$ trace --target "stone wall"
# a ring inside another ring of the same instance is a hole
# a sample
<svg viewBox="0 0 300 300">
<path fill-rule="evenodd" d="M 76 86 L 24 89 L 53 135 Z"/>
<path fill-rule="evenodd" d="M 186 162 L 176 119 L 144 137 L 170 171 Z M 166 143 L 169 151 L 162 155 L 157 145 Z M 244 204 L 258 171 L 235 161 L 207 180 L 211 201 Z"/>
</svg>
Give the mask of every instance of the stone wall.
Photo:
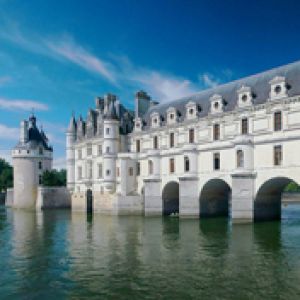
<svg viewBox="0 0 300 300">
<path fill-rule="evenodd" d="M 36 209 L 43 209 L 64 208 L 70 208 L 71 206 L 71 195 L 67 188 L 65 187 L 39 187 L 37 192 Z"/>
<path fill-rule="evenodd" d="M 5 204 L 7 207 L 11 207 L 13 206 L 14 194 L 14 189 L 12 188 L 8 188 L 10 189 L 7 189 L 6 195 Z"/>
</svg>

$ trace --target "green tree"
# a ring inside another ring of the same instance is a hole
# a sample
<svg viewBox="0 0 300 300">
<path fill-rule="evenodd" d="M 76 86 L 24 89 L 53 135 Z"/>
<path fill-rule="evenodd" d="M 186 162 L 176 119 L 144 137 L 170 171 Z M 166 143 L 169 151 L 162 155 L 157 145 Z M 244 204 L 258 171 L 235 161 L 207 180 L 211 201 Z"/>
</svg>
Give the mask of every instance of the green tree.
<svg viewBox="0 0 300 300">
<path fill-rule="evenodd" d="M 42 185 L 45 186 L 51 187 L 58 186 L 66 186 L 66 170 L 63 169 L 59 171 L 58 171 L 54 169 L 53 170 L 47 171 L 44 172 L 42 176 Z"/>
<path fill-rule="evenodd" d="M 13 185 L 13 169 L 11 165 L 3 159 L 0 158 L 0 191 L 7 190 L 7 188 L 11 188 Z"/>
<path fill-rule="evenodd" d="M 300 192 L 300 187 L 297 183 L 293 182 L 290 182 L 286 187 L 284 191 L 287 192 Z"/>
</svg>

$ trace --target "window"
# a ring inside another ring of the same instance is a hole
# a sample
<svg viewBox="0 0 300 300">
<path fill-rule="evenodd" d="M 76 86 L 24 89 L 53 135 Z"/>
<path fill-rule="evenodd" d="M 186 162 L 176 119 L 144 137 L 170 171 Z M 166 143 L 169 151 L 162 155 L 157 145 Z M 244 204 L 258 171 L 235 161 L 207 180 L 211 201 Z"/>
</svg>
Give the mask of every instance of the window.
<svg viewBox="0 0 300 300">
<path fill-rule="evenodd" d="M 192 115 L 193 115 L 194 111 L 194 109 L 192 108 L 190 109 L 189 110 L 189 114 Z"/>
<path fill-rule="evenodd" d="M 184 158 L 184 168 L 185 172 L 189 172 L 190 170 L 190 162 L 188 157 L 186 155 Z"/>
<path fill-rule="evenodd" d="M 108 136 L 110 132 L 110 128 L 106 128 L 106 133 Z"/>
<path fill-rule="evenodd" d="M 133 168 L 131 167 L 129 167 L 129 176 L 133 176 Z"/>
<path fill-rule="evenodd" d="M 275 112 L 274 115 L 274 131 L 280 131 L 282 128 L 282 113 L 280 112 Z"/>
<path fill-rule="evenodd" d="M 169 143 L 171 148 L 174 147 L 174 132 L 171 132 L 169 138 Z"/>
<path fill-rule="evenodd" d="M 213 163 L 213 169 L 216 170 L 220 170 L 220 154 L 218 153 L 214 153 L 213 160 L 214 160 Z"/>
<path fill-rule="evenodd" d="M 88 146 L 87 149 L 87 156 L 91 156 L 92 154 L 92 146 Z"/>
<path fill-rule="evenodd" d="M 106 153 L 110 153 L 110 147 L 107 146 L 106 149 Z"/>
<path fill-rule="evenodd" d="M 239 168 L 243 168 L 244 166 L 244 154 L 242 150 L 237 150 L 237 167 Z"/>
<path fill-rule="evenodd" d="M 102 145 L 98 145 L 98 155 L 102 155 Z"/>
<path fill-rule="evenodd" d="M 120 168 L 118 166 L 116 169 L 116 176 L 119 177 L 120 175 Z"/>
<path fill-rule="evenodd" d="M 87 164 L 87 171 L 88 179 L 92 179 L 93 175 L 92 162 L 93 161 L 88 161 Z"/>
<path fill-rule="evenodd" d="M 153 163 L 150 159 L 148 162 L 148 171 L 149 175 L 152 175 L 153 173 Z"/>
<path fill-rule="evenodd" d="M 39 175 L 39 185 L 43 184 L 42 183 L 42 175 Z"/>
<path fill-rule="evenodd" d="M 174 118 L 174 114 L 172 112 L 170 115 L 170 119 L 173 120 Z"/>
<path fill-rule="evenodd" d="M 282 146 L 280 145 L 278 145 L 274 147 L 274 165 L 276 166 L 280 166 L 282 163 Z"/>
<path fill-rule="evenodd" d="M 248 98 L 247 94 L 243 94 L 241 98 L 243 102 L 245 102 L 249 99 Z"/>
<path fill-rule="evenodd" d="M 136 140 L 136 152 L 140 152 L 140 140 Z"/>
<path fill-rule="evenodd" d="M 174 158 L 170 158 L 169 163 L 169 169 L 170 173 L 174 173 L 175 171 L 175 162 Z"/>
<path fill-rule="evenodd" d="M 110 174 L 110 170 L 108 168 L 106 171 L 106 176 L 109 176 Z"/>
<path fill-rule="evenodd" d="M 189 129 L 189 143 L 194 143 L 194 129 Z"/>
<path fill-rule="evenodd" d="M 102 165 L 100 162 L 98 165 L 98 178 L 102 178 L 103 176 L 103 170 Z"/>
<path fill-rule="evenodd" d="M 42 163 L 43 162 L 39 161 L 38 166 L 39 170 L 43 169 L 42 168 Z"/>
<path fill-rule="evenodd" d="M 39 150 L 39 154 L 42 155 L 43 155 L 43 148 L 40 147 Z"/>
<path fill-rule="evenodd" d="M 158 149 L 158 138 L 159 137 L 155 136 L 153 138 L 153 147 L 154 149 Z"/>
<path fill-rule="evenodd" d="M 78 151 L 78 159 L 82 159 L 82 151 L 80 148 Z"/>
<path fill-rule="evenodd" d="M 213 127 L 213 139 L 215 140 L 219 140 L 220 138 L 220 125 L 218 124 L 214 124 Z"/>
<path fill-rule="evenodd" d="M 247 118 L 243 118 L 241 122 L 241 133 L 244 135 L 248 134 L 248 120 Z"/>
<path fill-rule="evenodd" d="M 139 176 L 140 174 L 140 162 L 137 162 L 136 165 L 136 175 Z"/>
<path fill-rule="evenodd" d="M 82 179 L 82 167 L 78 167 L 77 172 L 78 170 L 78 178 L 79 180 Z"/>
<path fill-rule="evenodd" d="M 282 89 L 280 85 L 276 85 L 278 86 L 275 86 L 274 91 L 277 95 L 278 94 L 280 93 Z"/>
</svg>

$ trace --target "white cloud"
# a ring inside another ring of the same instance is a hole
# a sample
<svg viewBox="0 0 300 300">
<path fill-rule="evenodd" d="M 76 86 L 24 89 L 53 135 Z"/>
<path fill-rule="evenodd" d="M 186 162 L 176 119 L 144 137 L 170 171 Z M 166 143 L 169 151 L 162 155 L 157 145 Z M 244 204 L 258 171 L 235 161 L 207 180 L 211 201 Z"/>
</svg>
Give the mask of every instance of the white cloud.
<svg viewBox="0 0 300 300">
<path fill-rule="evenodd" d="M 169 75 L 157 72 L 158 71 L 147 70 L 145 69 L 137 71 L 135 74 L 132 74 L 131 80 L 135 81 L 151 92 L 154 96 L 158 98 L 160 102 L 168 101 L 176 99 L 190 95 L 196 93 L 198 89 L 196 87 L 190 80 L 185 79 L 177 77 L 173 75 Z"/>
<path fill-rule="evenodd" d="M 0 140 L 17 140 L 17 138 L 19 135 L 19 129 L 17 128 L 9 127 L 3 124 L 0 124 Z"/>
<path fill-rule="evenodd" d="M 199 75 L 199 81 L 203 83 L 204 87 L 212 88 L 217 86 L 220 82 L 220 79 L 219 79 L 208 73 L 203 73 L 205 74 Z"/>
<path fill-rule="evenodd" d="M 45 111 L 49 110 L 49 108 L 46 104 L 39 102 L 31 100 L 19 99 L 12 99 L 0 98 L 0 109 L 3 109 L 15 111 L 30 111 L 33 109 L 39 111 Z"/>
<path fill-rule="evenodd" d="M 61 56 L 67 60 L 72 62 L 77 65 L 87 70 L 101 75 L 107 79 L 111 82 L 115 83 L 115 78 L 114 73 L 112 70 L 112 66 L 107 62 L 97 57 L 84 48 L 80 45 L 75 42 L 70 36 L 64 36 L 57 40 L 45 40 L 45 43 L 51 51 Z"/>
</svg>

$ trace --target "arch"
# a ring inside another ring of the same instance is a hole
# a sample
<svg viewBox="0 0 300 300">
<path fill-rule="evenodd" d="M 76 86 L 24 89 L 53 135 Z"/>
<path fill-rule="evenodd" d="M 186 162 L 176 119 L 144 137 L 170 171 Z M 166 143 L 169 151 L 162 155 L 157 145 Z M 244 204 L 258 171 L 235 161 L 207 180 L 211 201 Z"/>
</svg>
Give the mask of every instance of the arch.
<svg viewBox="0 0 300 300">
<path fill-rule="evenodd" d="M 281 199 L 282 193 L 287 185 L 292 182 L 297 183 L 290 178 L 286 177 L 274 177 L 269 179 L 262 184 L 257 191 L 256 196 L 254 202 L 254 220 L 256 221 L 273 220 L 277 220 L 281 218 Z"/>
<path fill-rule="evenodd" d="M 167 183 L 163 189 L 162 193 L 163 209 L 163 214 L 165 215 L 169 215 L 173 213 L 179 213 L 179 185 L 176 181 L 172 181 L 168 183 Z"/>
<path fill-rule="evenodd" d="M 199 202 L 200 200 L 200 216 L 205 217 L 229 216 L 229 209 L 231 197 L 231 187 L 222 179 L 211 179 L 204 185 L 200 193 Z"/>
<path fill-rule="evenodd" d="M 88 189 L 86 192 L 86 209 L 87 213 L 92 213 L 93 211 L 93 194 L 91 189 Z"/>
</svg>

